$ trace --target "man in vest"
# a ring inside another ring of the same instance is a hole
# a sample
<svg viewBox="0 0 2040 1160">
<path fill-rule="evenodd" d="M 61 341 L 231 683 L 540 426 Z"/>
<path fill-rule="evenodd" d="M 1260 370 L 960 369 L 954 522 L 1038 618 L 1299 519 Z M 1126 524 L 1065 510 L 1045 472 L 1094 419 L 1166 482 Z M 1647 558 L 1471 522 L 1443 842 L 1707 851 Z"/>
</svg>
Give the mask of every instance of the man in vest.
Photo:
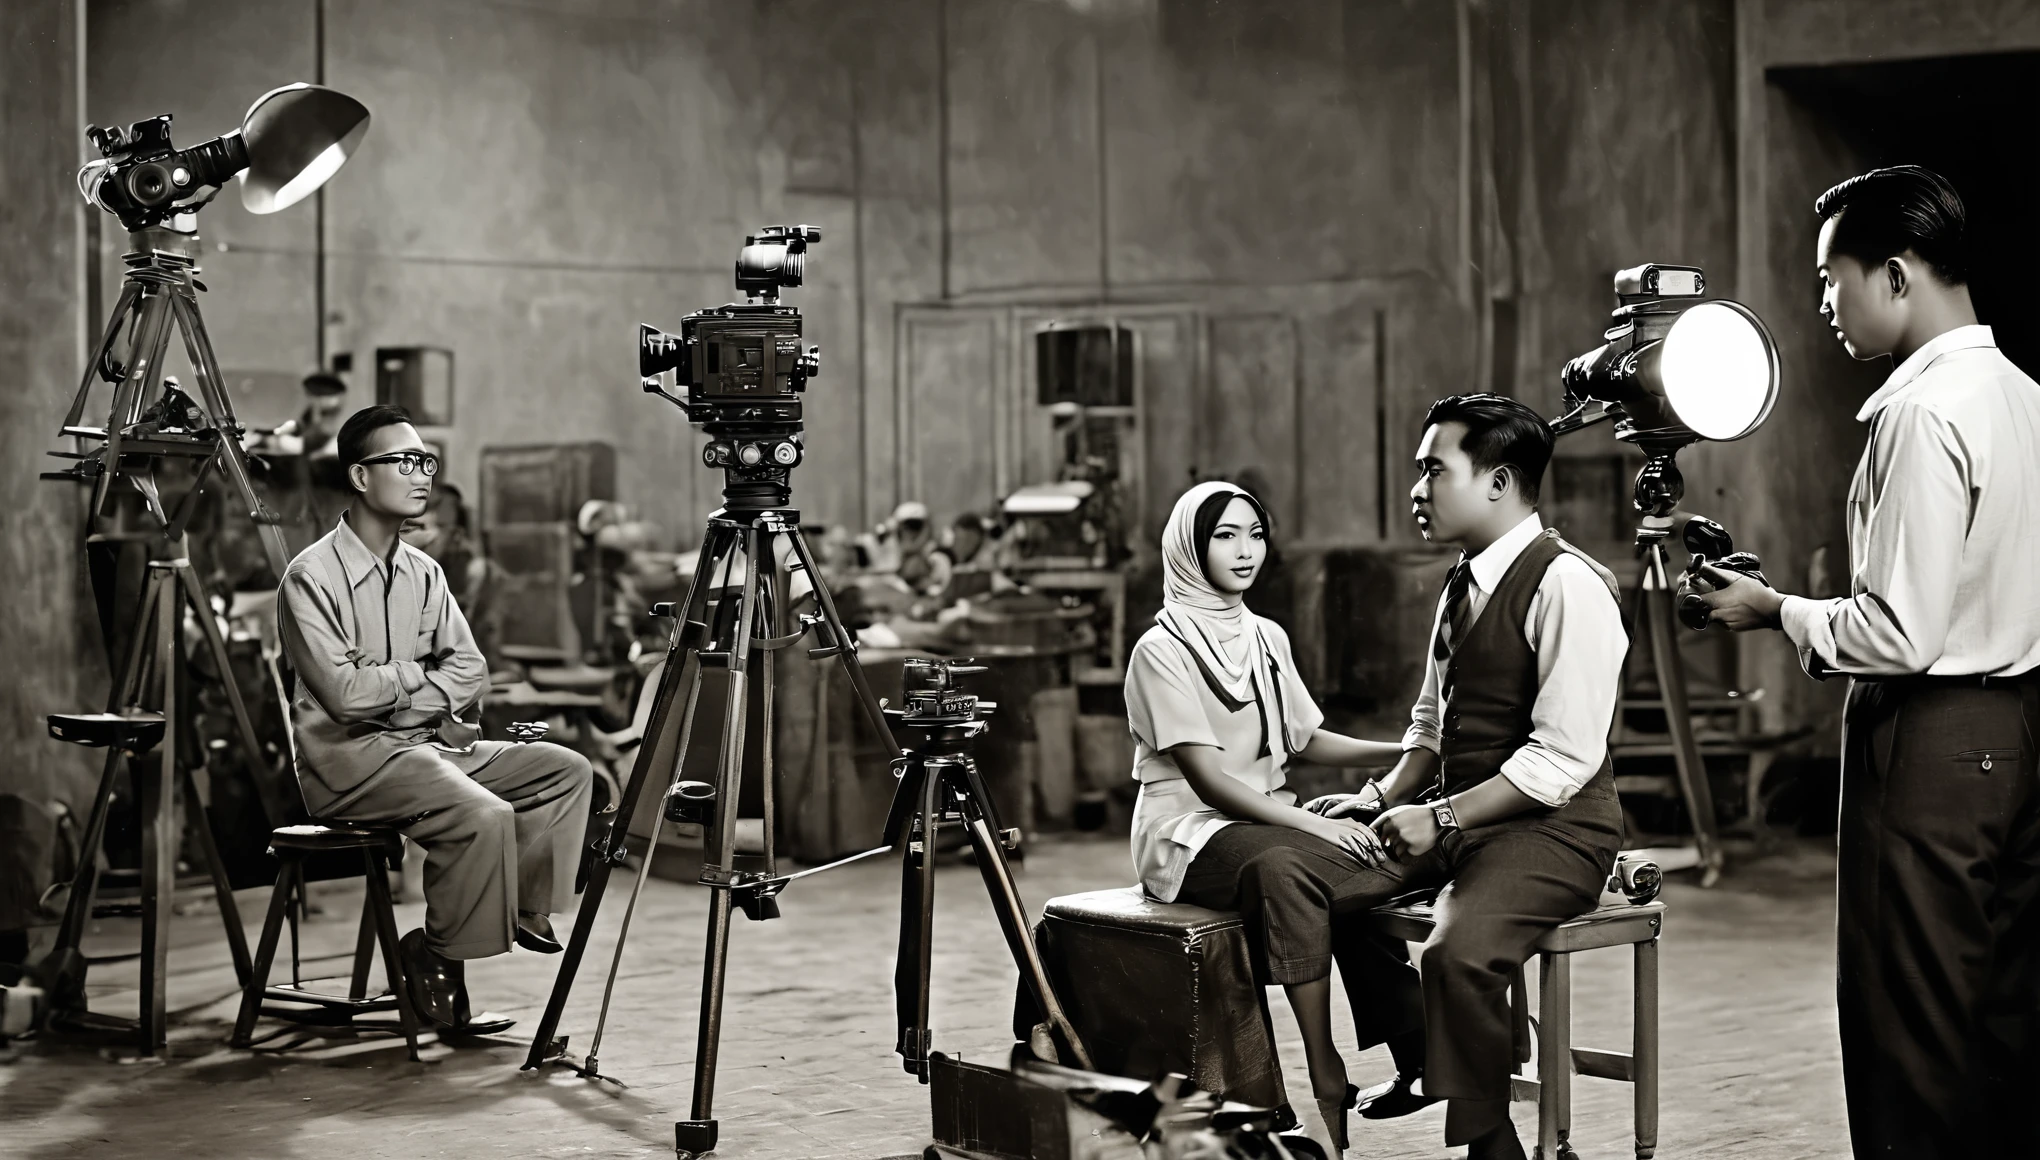
<svg viewBox="0 0 2040 1160">
<path fill-rule="evenodd" d="M 1411 889 L 1440 884 L 1436 930 L 1421 950 L 1421 980 L 1405 966 L 1387 968 L 1368 984 L 1391 993 L 1421 986 L 1425 1029 L 1421 1067 L 1398 1052 L 1399 1074 L 1359 1098 L 1363 1119 L 1402 1116 L 1440 1099 L 1449 1100 L 1445 1143 L 1470 1145 L 1469 1160 L 1511 1160 L 1525 1156 L 1508 1112 L 1514 1046 L 1506 992 L 1512 974 L 1548 930 L 1595 907 L 1622 842 L 1623 826 L 1606 747 L 1628 644 L 1612 575 L 1542 526 L 1535 503 L 1554 444 L 1549 427 L 1533 409 L 1505 396 L 1480 394 L 1442 398 L 1427 413 L 1411 500 L 1425 539 L 1462 549 L 1439 604 L 1425 675 L 1399 763 L 1387 777 L 1355 794 L 1319 798 L 1309 808 L 1339 816 L 1385 807 L 1373 827 L 1391 855 L 1339 892 L 1341 913 L 1362 910 Z"/>
<path fill-rule="evenodd" d="M 463 975 L 463 961 L 504 953 L 516 944 L 548 954 L 560 950 L 547 917 L 572 895 L 589 810 L 591 769 L 585 757 L 555 744 L 484 741 L 475 723 L 489 671 L 438 563 L 398 538 L 403 523 L 426 512 L 438 463 L 400 407 L 376 406 L 357 412 L 341 426 L 336 445 L 355 497 L 336 527 L 290 562 L 279 590 L 278 628 L 298 685 L 291 707 L 299 784 L 315 819 L 393 824 L 425 849 L 426 923 L 400 940 L 408 984 L 419 1014 L 439 1026 L 481 1035 L 508 1029 L 509 1021 L 471 1015 Z"/>
</svg>

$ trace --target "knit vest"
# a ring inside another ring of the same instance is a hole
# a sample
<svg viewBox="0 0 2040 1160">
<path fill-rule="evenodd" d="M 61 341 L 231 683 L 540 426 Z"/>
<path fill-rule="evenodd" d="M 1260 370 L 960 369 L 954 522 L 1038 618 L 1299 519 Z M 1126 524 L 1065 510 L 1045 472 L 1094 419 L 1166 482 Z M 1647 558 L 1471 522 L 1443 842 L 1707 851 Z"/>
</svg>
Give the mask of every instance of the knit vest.
<svg viewBox="0 0 2040 1160">
<path fill-rule="evenodd" d="M 1567 551 L 1590 565 L 1617 600 L 1618 584 L 1606 569 L 1561 539 L 1555 530 L 1546 530 L 1526 547 L 1508 569 L 1478 617 L 1461 631 L 1449 661 L 1449 694 L 1441 707 L 1441 745 L 1440 796 L 1462 792 L 1496 775 L 1507 760 L 1531 738 L 1533 706 L 1539 689 L 1537 656 L 1524 637 L 1530 604 L 1550 564 Z M 1623 823 L 1610 760 L 1605 754 L 1599 770 L 1563 807 L 1538 807 L 1497 823 L 1500 828 L 1545 828 L 1593 854 L 1612 854 L 1623 842 Z"/>
</svg>

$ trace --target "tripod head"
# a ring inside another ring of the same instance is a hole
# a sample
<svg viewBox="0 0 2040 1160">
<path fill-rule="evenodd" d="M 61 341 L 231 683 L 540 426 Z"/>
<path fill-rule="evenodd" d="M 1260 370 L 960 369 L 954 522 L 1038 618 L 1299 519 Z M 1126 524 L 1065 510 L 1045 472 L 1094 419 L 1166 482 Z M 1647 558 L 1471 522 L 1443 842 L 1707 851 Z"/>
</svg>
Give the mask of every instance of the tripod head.
<svg viewBox="0 0 2040 1160">
<path fill-rule="evenodd" d="M 903 677 L 904 708 L 885 708 L 886 717 L 917 734 L 920 743 L 904 746 L 911 755 L 938 755 L 968 752 L 972 741 L 989 727 L 988 719 L 998 706 L 964 691 L 960 677 L 987 672 L 986 666 L 976 665 L 972 659 L 909 658 L 904 662 Z"/>
</svg>

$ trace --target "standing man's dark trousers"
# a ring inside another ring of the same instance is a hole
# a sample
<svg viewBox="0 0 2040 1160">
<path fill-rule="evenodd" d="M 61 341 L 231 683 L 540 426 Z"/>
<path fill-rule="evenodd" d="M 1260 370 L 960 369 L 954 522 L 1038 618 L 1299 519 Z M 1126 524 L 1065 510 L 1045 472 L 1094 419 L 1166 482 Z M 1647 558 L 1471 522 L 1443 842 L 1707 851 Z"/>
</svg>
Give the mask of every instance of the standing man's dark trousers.
<svg viewBox="0 0 2040 1160">
<path fill-rule="evenodd" d="M 2040 768 L 2040 684 L 1982 686 L 1976 679 L 1858 680 L 1851 690 L 1845 722 L 1838 866 L 1838 1004 L 1846 1092 L 1855 1156 L 1883 1158 L 2040 1156 L 2040 903 L 2040 794 L 2035 791 Z"/>
</svg>

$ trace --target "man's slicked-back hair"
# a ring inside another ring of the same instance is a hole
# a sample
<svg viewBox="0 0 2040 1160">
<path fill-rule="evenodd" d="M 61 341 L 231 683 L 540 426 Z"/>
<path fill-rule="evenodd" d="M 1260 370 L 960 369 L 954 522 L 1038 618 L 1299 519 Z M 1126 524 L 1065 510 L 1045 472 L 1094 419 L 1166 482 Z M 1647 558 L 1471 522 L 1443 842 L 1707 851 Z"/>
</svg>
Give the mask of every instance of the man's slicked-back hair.
<svg viewBox="0 0 2040 1160">
<path fill-rule="evenodd" d="M 1487 393 L 1443 397 L 1430 407 L 1423 421 L 1423 430 L 1447 422 L 1460 422 L 1467 430 L 1461 444 L 1477 471 L 1486 472 L 1502 467 L 1511 467 L 1517 476 L 1521 495 L 1532 504 L 1537 502 L 1544 473 L 1553 454 L 1555 439 L 1548 423 L 1532 408 L 1511 397 Z"/>
<path fill-rule="evenodd" d="M 378 429 L 412 421 L 408 412 L 398 405 L 372 405 L 357 411 L 345 420 L 336 438 L 338 459 L 343 468 L 351 467 L 369 455 L 370 436 Z"/>
<path fill-rule="evenodd" d="M 1909 250 L 1925 262 L 1939 280 L 1950 285 L 1966 285 L 1969 275 L 1965 206 L 1955 189 L 1942 175 L 1918 166 L 1907 165 L 1878 169 L 1850 178 L 1827 190 L 1815 201 L 1815 214 L 1822 220 L 1837 219 L 1831 241 L 1831 250 L 1852 257 L 1873 268 Z"/>
</svg>

